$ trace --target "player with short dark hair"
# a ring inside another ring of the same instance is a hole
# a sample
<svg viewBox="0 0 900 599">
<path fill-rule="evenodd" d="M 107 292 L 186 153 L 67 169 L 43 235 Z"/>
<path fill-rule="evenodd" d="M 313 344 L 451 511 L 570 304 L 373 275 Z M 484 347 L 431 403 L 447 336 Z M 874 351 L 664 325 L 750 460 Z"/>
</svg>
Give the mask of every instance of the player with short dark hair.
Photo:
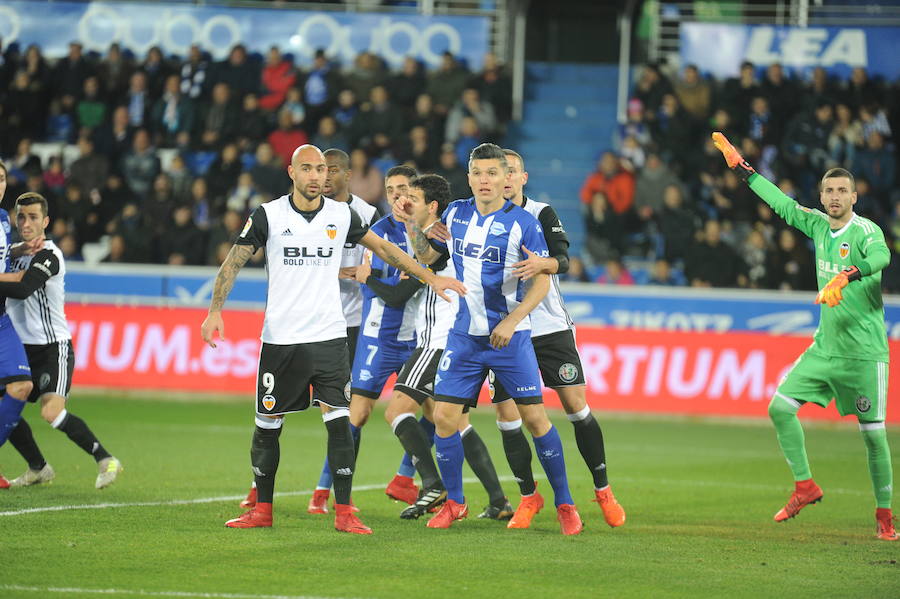
<svg viewBox="0 0 900 599">
<path fill-rule="evenodd" d="M 64 311 L 65 263 L 61 250 L 52 241 L 44 240 L 41 249 L 34 254 L 19 256 L 10 269 L 23 275 L 18 283 L 0 283 L 0 294 L 7 296 L 6 307 L 24 345 L 30 367 L 33 388 L 28 397 L 29 402 L 41 401 L 41 417 L 96 460 L 99 470 L 95 483 L 96 489 L 102 489 L 114 483 L 122 469 L 120 461 L 108 452 L 83 420 L 66 409 L 75 363 L 71 334 Z M 51 481 L 56 475 L 36 445 L 29 426 L 20 422 L 10 436 L 10 441 L 28 463 L 25 473 L 11 482 L 11 486 L 27 486 Z M 47 200 L 41 194 L 30 192 L 18 197 L 16 203 L 16 221 L 19 234 L 26 243 L 44 239 L 44 232 L 49 223 Z"/>
<path fill-rule="evenodd" d="M 889 355 L 881 288 L 882 271 L 890 262 L 890 252 L 881 229 L 872 221 L 852 212 L 858 196 L 851 172 L 841 168 L 831 168 L 820 180 L 819 198 L 825 212 L 802 206 L 756 172 L 720 132 L 715 132 L 712 139 L 731 169 L 786 222 L 811 238 L 816 246 L 818 293 L 815 302 L 822 305 L 820 320 L 811 345 L 797 360 L 778 386 L 768 408 L 780 446 L 795 479 L 795 489 L 788 502 L 774 517 L 775 522 L 783 522 L 796 516 L 805 506 L 821 501 L 824 492 L 813 480 L 805 448 L 804 432 L 796 414 L 804 404 L 811 403 L 826 407 L 834 398 L 839 414 L 856 416 L 864 440 L 876 503 L 876 538 L 889 541 L 899 540 L 891 508 L 892 492 L 892 467 L 885 426 L 889 364 Z"/>
<path fill-rule="evenodd" d="M 294 151 L 288 173 L 293 183 L 291 193 L 261 205 L 254 211 L 216 276 L 209 312 L 200 329 L 203 340 L 215 348 L 215 336 L 224 336 L 223 306 L 240 269 L 261 246 L 266 248 L 268 290 L 257 381 L 255 429 L 251 446 L 251 462 L 258 493 L 257 505 L 241 516 L 225 523 L 230 528 L 271 527 L 275 477 L 280 457 L 279 438 L 285 414 L 306 410 L 312 402 L 309 385 L 314 387 L 328 435 L 328 456 L 335 489 L 335 529 L 356 534 L 372 534 L 353 512 L 350 497 L 356 457 L 349 425 L 349 379 L 345 319 L 340 301 L 339 271 L 341 250 L 346 243 L 360 243 L 377 254 L 385 262 L 425 281 L 446 301 L 448 289 L 464 295 L 466 289 L 458 281 L 438 276 L 423 268 L 398 247 L 370 232 L 350 205 L 325 198 L 321 193 L 327 170 L 325 158 L 317 147 L 305 144 Z"/>
<path fill-rule="evenodd" d="M 528 287 L 512 273 L 514 264 L 528 257 L 522 248 L 528 248 L 539 256 L 548 255 L 540 224 L 530 213 L 504 199 L 503 194 L 508 175 L 507 155 L 495 144 L 482 144 L 472 151 L 469 162 L 469 182 L 475 197 L 453 202 L 441 217 L 451 236 L 446 245 L 436 241 L 432 248 L 425 231 L 412 222 L 413 241 L 418 259 L 433 264 L 443 255 L 450 255 L 458 278 L 467 284 L 469 295 L 462 299 L 437 373 L 435 394 L 436 456 L 449 497 L 436 516 L 427 523 L 430 528 L 447 528 L 456 520 L 466 517 L 468 510 L 462 490 L 463 446 L 457 429 L 464 409 L 476 397 L 488 370 L 493 370 L 513 396 L 525 425 L 532 434 L 538 456 L 554 490 L 558 516 L 563 534 L 578 534 L 583 527 L 569 491 L 562 446 L 558 433 L 549 420 L 542 404 L 541 383 L 536 359 L 530 337 L 530 313 L 541 301 L 550 288 L 549 276 L 540 272 Z M 394 211 L 408 215 L 406 202 Z"/>
</svg>

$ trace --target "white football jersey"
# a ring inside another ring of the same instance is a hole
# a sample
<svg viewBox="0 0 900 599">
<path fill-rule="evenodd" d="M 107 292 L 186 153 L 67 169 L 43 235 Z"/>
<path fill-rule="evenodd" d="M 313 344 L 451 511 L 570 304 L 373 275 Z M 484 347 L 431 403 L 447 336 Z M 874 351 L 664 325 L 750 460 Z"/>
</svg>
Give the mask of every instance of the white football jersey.
<svg viewBox="0 0 900 599">
<path fill-rule="evenodd" d="M 32 267 L 40 270 L 49 277 L 43 286 L 24 299 L 7 298 L 6 307 L 14 326 L 24 345 L 44 345 L 72 339 L 64 311 L 65 275 L 65 263 L 61 250 L 50 240 L 44 242 L 43 249 L 32 255 L 23 255 L 13 261 L 10 270 L 16 272 Z"/>
<path fill-rule="evenodd" d="M 338 276 L 345 244 L 358 242 L 368 230 L 348 204 L 322 198 L 319 210 L 307 213 L 297 211 L 288 194 L 277 199 L 259 206 L 250 217 L 236 243 L 265 248 L 268 285 L 266 309 L 261 339 L 264 343 L 283 345 L 318 342 L 346 337 L 346 323 L 342 309 Z"/>
<path fill-rule="evenodd" d="M 550 276 L 550 288 L 547 294 L 540 304 L 531 313 L 532 338 L 570 329 L 574 329 L 574 324 L 567 311 L 560 289 L 558 275 L 554 274 Z M 524 198 L 522 208 L 532 214 L 541 224 L 546 238 L 555 234 L 564 233 L 563 226 L 552 210 L 544 211 L 550 207 L 545 203 L 535 201 L 529 198 Z M 546 245 L 551 246 L 549 237 Z"/>
<path fill-rule="evenodd" d="M 451 298 L 450 302 L 444 301 L 430 286 L 426 286 L 415 295 L 418 302 L 418 309 L 416 319 L 417 347 L 428 349 L 445 349 L 448 334 L 454 323 L 459 305 L 459 297 L 455 292 L 448 290 L 444 292 Z M 451 261 L 443 258 L 433 265 L 436 275 L 455 278 L 455 269 Z"/>
<path fill-rule="evenodd" d="M 361 284 L 354 279 L 340 279 L 340 293 L 344 316 L 348 327 L 359 327 L 361 323 L 362 307 L 363 301 L 361 289 Z M 350 206 L 360 217 L 364 225 L 370 226 L 375 218 L 377 211 L 375 207 L 358 196 L 351 194 Z M 344 246 L 342 255 L 341 268 L 362 265 L 365 248 L 359 244 L 347 242 Z"/>
</svg>

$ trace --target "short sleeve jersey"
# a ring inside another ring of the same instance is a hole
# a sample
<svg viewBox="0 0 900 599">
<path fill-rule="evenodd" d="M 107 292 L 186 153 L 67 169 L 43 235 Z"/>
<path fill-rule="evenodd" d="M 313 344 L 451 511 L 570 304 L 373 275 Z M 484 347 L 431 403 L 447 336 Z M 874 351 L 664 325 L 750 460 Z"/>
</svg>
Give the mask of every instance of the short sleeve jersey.
<svg viewBox="0 0 900 599">
<path fill-rule="evenodd" d="M 339 280 L 341 300 L 344 314 L 348 327 L 360 327 L 363 301 L 360 283 L 353 279 L 343 279 Z M 351 194 L 350 206 L 360 217 L 363 223 L 368 226 L 372 224 L 377 213 L 376 208 L 358 196 Z M 363 261 L 365 248 L 359 244 L 347 242 L 343 249 L 341 267 L 351 267 L 360 265 Z"/>
<path fill-rule="evenodd" d="M 65 300 L 65 262 L 62 252 L 54 242 L 48 240 L 44 242 L 44 247 L 33 255 L 22 255 L 12 262 L 10 270 L 14 272 L 31 269 L 35 269 L 48 278 L 44 284 L 24 299 L 7 298 L 6 302 L 10 317 L 23 343 L 27 345 L 44 345 L 72 339 L 64 310 Z"/>
<path fill-rule="evenodd" d="M 888 347 L 881 287 L 882 276 L 880 270 L 851 283 L 842 290 L 842 300 L 835 308 L 822 304 L 819 325 L 814 335 L 814 343 L 810 350 L 826 356 L 888 362 Z M 876 252 L 889 253 L 882 230 L 870 220 L 855 214 L 845 226 L 835 232 L 831 229 L 828 217 L 824 212 L 802 206 L 784 194 L 767 194 L 762 196 L 785 221 L 812 239 L 815 245 L 816 269 L 818 289 L 822 289 L 841 270 L 871 256 Z"/>
<path fill-rule="evenodd" d="M 346 337 L 346 323 L 342 308 L 338 278 L 345 243 L 356 243 L 365 235 L 367 228 L 348 204 L 322 198 L 318 209 L 304 214 L 295 207 L 288 194 L 258 207 L 249 218 L 235 244 L 265 248 L 268 279 L 267 301 L 261 339 L 264 343 L 283 345 L 309 343 Z"/>
<path fill-rule="evenodd" d="M 464 283 L 468 291 L 460 300 L 453 330 L 475 336 L 487 336 L 507 315 L 518 307 L 527 290 L 526 283 L 513 275 L 513 265 L 527 257 L 522 248 L 523 245 L 539 256 L 546 257 L 548 252 L 542 228 L 537 220 L 525 210 L 507 201 L 499 210 L 483 216 L 477 209 L 475 198 L 453 201 L 441 216 L 450 233 L 450 238 L 446 247 L 455 270 L 456 278 Z M 516 330 L 531 330 L 531 318 L 525 318 L 517 325 Z"/>
</svg>

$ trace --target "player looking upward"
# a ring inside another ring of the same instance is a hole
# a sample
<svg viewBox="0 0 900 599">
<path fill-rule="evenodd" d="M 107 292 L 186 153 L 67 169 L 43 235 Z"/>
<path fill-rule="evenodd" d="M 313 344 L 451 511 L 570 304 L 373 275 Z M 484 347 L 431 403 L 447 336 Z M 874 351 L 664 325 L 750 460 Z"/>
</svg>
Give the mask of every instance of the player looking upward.
<svg viewBox="0 0 900 599">
<path fill-rule="evenodd" d="M 806 453 L 804 435 L 797 413 L 804 404 L 809 402 L 826 407 L 834 397 L 839 414 L 856 416 L 865 444 L 876 503 L 877 538 L 894 542 L 898 538 L 891 509 L 892 489 L 892 468 L 884 421 L 886 412 L 889 356 L 881 290 L 882 271 L 889 263 L 890 253 L 881 230 L 874 222 L 852 212 L 858 198 L 852 173 L 840 168 L 829 169 L 820 180 L 820 201 L 825 212 L 801 206 L 756 172 L 721 133 L 715 132 L 712 139 L 732 170 L 785 221 L 812 239 L 816 248 L 818 292 L 815 302 L 821 305 L 820 322 L 810 346 L 798 359 L 778 387 L 768 409 L 780 446 L 795 479 L 795 489 L 788 502 L 773 518 L 779 523 L 795 517 L 804 506 L 821 501 L 824 492 L 813 480 Z"/>
</svg>

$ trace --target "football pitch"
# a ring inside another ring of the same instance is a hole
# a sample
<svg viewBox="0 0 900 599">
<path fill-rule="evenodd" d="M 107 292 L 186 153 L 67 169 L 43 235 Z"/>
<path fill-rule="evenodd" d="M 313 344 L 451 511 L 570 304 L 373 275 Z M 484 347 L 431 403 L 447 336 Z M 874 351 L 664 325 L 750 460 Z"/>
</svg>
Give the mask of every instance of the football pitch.
<svg viewBox="0 0 900 599">
<path fill-rule="evenodd" d="M 572 493 L 586 526 L 580 537 L 560 535 L 548 483 L 539 483 L 548 503 L 529 530 L 507 530 L 504 523 L 474 518 L 486 503 L 485 493 L 466 466 L 466 493 L 472 515 L 447 530 L 426 530 L 424 521 L 399 520 L 401 506 L 382 493 L 400 461 L 400 447 L 378 409 L 364 431 L 353 496 L 374 536 L 335 533 L 332 516 L 308 516 L 306 505 L 325 456 L 325 430 L 317 412 L 290 416 L 283 430 L 273 529 L 232 530 L 222 524 L 241 513 L 238 503 L 250 485 L 249 443 L 252 430 L 251 401 L 166 401 L 75 393 L 69 407 L 87 421 L 107 448 L 124 462 L 125 471 L 112 487 L 96 492 L 94 461 L 41 420 L 32 405 L 24 412 L 57 476 L 53 484 L 0 492 L 0 595 L 5 598 L 172 597 L 249 598 L 544 597 L 900 597 L 900 545 L 874 539 L 874 505 L 862 439 L 854 423 L 807 425 L 807 444 L 814 475 L 825 492 L 824 500 L 783 525 L 771 519 L 788 498 L 793 483 L 767 421 L 744 423 L 596 414 L 603 426 L 612 486 L 628 514 L 625 526 L 613 530 L 604 523 L 569 423 L 560 411 L 551 415 L 564 441 Z M 481 405 L 472 421 L 489 447 L 509 498 L 516 504 L 518 493 L 507 468 L 491 408 Z M 26 467 L 9 445 L 0 449 L 0 471 L 12 479 Z M 900 460 L 900 430 L 889 429 L 895 467 Z"/>
</svg>

